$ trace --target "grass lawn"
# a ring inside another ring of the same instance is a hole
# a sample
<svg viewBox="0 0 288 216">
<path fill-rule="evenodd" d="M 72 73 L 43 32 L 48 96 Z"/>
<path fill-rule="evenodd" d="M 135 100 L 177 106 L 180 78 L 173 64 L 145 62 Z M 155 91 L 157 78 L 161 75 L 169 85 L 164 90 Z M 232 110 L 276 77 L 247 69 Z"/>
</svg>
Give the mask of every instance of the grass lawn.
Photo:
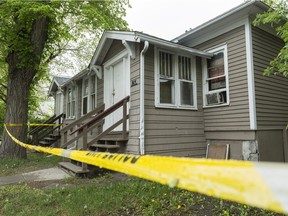
<svg viewBox="0 0 288 216">
<path fill-rule="evenodd" d="M 248 206 L 209 197 L 188 191 L 174 188 L 135 178 L 123 176 L 115 181 L 115 173 L 107 173 L 103 175 L 90 179 L 70 178 L 56 182 L 52 181 L 49 188 L 49 181 L 44 184 L 32 182 L 18 185 L 4 186 L 0 187 L 0 215 L 7 216 L 11 215 L 16 216 L 20 215 L 39 216 L 53 215 L 66 216 L 82 216 L 97 215 L 101 216 L 108 215 L 169 215 L 201 215 L 199 216 L 222 215 L 258 216 L 281 215 L 275 213 Z M 29 167 L 34 165 L 34 170 L 38 165 L 35 163 L 43 157 L 44 160 L 51 160 L 50 167 L 55 165 L 56 159 L 46 158 L 32 153 L 26 162 L 18 163 L 12 168 L 17 172 L 27 165 Z M 39 162 L 40 169 L 44 165 Z M 1 160 L 1 170 L 4 168 Z M 9 162 L 9 166 L 14 163 Z"/>
</svg>

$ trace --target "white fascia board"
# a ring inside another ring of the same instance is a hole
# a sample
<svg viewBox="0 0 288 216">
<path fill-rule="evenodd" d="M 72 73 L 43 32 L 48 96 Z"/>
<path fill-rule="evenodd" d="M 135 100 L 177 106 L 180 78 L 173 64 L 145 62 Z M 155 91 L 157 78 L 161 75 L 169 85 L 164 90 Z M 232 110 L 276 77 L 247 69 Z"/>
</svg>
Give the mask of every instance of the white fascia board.
<svg viewBox="0 0 288 216">
<path fill-rule="evenodd" d="M 202 57 L 207 58 L 211 58 L 213 55 L 210 53 L 192 48 L 177 44 L 173 42 L 158 38 L 147 35 L 141 34 L 142 33 L 137 33 L 137 35 L 141 40 L 142 41 L 147 41 L 152 44 L 159 46 L 160 46 L 174 50 L 179 51 L 185 52 L 193 55 Z"/>
<path fill-rule="evenodd" d="M 88 68 L 87 68 L 83 70 L 74 76 L 62 85 L 62 87 L 65 87 L 70 84 L 74 82 L 75 81 L 79 80 L 80 79 L 84 76 L 89 72 Z"/>
<path fill-rule="evenodd" d="M 203 29 L 213 25 L 221 20 L 222 20 L 230 16 L 231 15 L 235 14 L 248 7 L 252 5 L 256 5 L 255 6 L 264 10 L 269 8 L 267 5 L 260 1 L 254 0 L 251 1 L 243 3 L 236 7 L 235 7 L 228 11 L 218 16 L 191 30 L 179 36 L 172 40 L 172 41 L 177 43 L 181 40 L 190 35 Z M 232 19 L 231 21 L 233 21 Z"/>
<path fill-rule="evenodd" d="M 252 33 L 251 22 L 249 18 L 246 19 L 245 27 L 245 31 L 246 51 L 247 73 L 248 89 L 249 108 L 250 128 L 252 130 L 257 130 L 256 108 L 255 90 L 254 71 L 253 49 L 252 38 Z"/>
<path fill-rule="evenodd" d="M 192 46 L 196 46 L 209 40 L 216 37 L 228 32 L 241 26 L 244 26 L 246 21 L 246 18 L 248 17 L 242 17 L 237 20 L 233 20 L 235 21 L 229 25 L 224 25 L 224 27 L 218 28 L 217 27 L 215 31 L 208 30 L 202 34 L 190 41 L 189 42 L 189 46 L 194 47 Z"/>
<path fill-rule="evenodd" d="M 95 64 L 96 61 L 101 51 L 105 45 L 106 40 L 109 39 L 115 39 L 123 41 L 136 42 L 140 42 L 140 39 L 136 37 L 135 32 L 121 31 L 105 31 L 102 36 L 100 40 L 92 58 L 90 64 L 91 65 Z"/>
</svg>

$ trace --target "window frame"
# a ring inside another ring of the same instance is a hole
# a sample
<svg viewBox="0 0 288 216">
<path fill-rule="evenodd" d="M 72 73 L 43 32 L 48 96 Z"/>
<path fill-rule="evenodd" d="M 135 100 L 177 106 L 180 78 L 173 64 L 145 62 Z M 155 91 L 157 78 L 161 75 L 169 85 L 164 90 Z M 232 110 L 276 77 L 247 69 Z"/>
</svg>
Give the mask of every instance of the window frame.
<svg viewBox="0 0 288 216">
<path fill-rule="evenodd" d="M 229 75 L 228 64 L 228 51 L 227 44 L 222 44 L 215 47 L 205 50 L 206 51 L 215 54 L 223 52 L 224 56 L 224 75 L 219 76 L 211 78 L 208 78 L 208 65 L 207 60 L 206 58 L 202 58 L 202 75 L 203 103 L 203 108 L 219 107 L 224 106 L 229 106 L 230 104 L 229 85 L 229 78 L 228 73 Z M 222 91 L 226 91 L 226 103 L 214 104 L 207 105 L 206 95 L 215 93 L 224 92 Z M 213 79 L 222 78 L 220 77 L 225 77 L 225 83 L 226 87 L 224 88 L 213 90 L 209 90 L 209 81 Z"/>
<path fill-rule="evenodd" d="M 89 97 L 90 90 L 89 86 L 90 88 L 89 82 L 90 84 L 90 76 L 86 77 L 83 77 L 82 82 L 82 89 L 81 106 L 81 116 L 83 116 L 87 114 L 88 113 L 89 113 Z M 87 111 L 85 114 L 84 111 L 84 99 L 86 99 L 86 104 L 87 102 L 86 107 Z M 87 80 L 87 95 L 86 92 L 85 87 L 85 83 Z"/>
<path fill-rule="evenodd" d="M 69 85 L 67 88 L 67 94 L 66 111 L 67 117 L 65 118 L 70 119 L 75 119 L 76 115 L 76 86 L 74 85 Z M 69 94 L 69 90 L 71 90 L 71 101 L 69 95 Z M 74 99 L 73 96 L 73 91 L 74 93 Z M 74 105 L 74 110 L 73 108 Z"/>
<path fill-rule="evenodd" d="M 197 87 L 196 66 L 196 57 L 194 56 L 185 54 L 185 53 L 169 51 L 164 49 L 159 48 L 155 48 L 154 58 L 155 64 L 154 63 L 155 79 L 155 107 L 159 108 L 178 109 L 197 110 Z M 160 71 L 160 60 L 159 58 L 160 52 L 169 53 L 167 54 L 172 54 L 172 73 L 173 77 L 166 78 L 162 78 L 162 79 L 173 80 L 174 82 L 174 91 L 171 96 L 174 97 L 174 104 L 160 103 L 160 82 L 161 78 Z M 193 106 L 187 105 L 181 105 L 181 82 L 187 82 L 192 83 L 193 89 Z M 187 58 L 189 58 L 191 63 L 190 67 L 191 73 L 191 80 L 180 79 L 179 70 L 178 68 L 179 60 L 178 61 L 179 56 Z"/>
</svg>

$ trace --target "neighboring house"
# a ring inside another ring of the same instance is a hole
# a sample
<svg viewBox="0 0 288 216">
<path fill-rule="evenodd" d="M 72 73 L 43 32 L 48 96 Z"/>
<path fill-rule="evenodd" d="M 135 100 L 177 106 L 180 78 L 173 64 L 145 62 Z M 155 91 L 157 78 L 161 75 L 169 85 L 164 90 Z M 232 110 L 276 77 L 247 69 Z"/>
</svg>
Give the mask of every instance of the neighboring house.
<svg viewBox="0 0 288 216">
<path fill-rule="evenodd" d="M 48 96 L 50 96 L 54 98 L 54 104 L 55 102 L 54 110 L 54 114 L 58 115 L 57 116 L 63 113 L 63 104 L 64 98 L 62 86 L 72 77 L 53 76 L 53 78 L 50 87 L 49 86 Z"/>
<path fill-rule="evenodd" d="M 125 97 L 130 95 L 130 101 L 128 105 L 129 119 L 126 127 L 129 132 L 124 150 L 126 153 L 141 154 L 152 154 L 197 157 L 205 157 L 207 144 L 230 144 L 230 159 L 258 160 L 267 161 L 288 161 L 286 125 L 288 121 L 288 80 L 280 76 L 263 77 L 264 70 L 283 45 L 283 41 L 278 38 L 268 26 L 254 27 L 251 23 L 257 13 L 261 13 L 269 8 L 265 4 L 257 1 L 250 1 L 243 4 L 181 35 L 172 41 L 168 41 L 139 32 L 109 31 L 104 32 L 88 68 L 72 78 L 59 88 L 55 79 L 49 91 L 51 95 L 63 92 L 64 97 L 63 104 L 56 99 L 56 111 L 66 113 L 66 123 L 71 132 L 76 129 L 68 125 L 76 121 L 81 128 L 80 119 L 87 121 L 87 115 L 104 104 L 106 110 Z M 107 129 L 125 115 L 118 111 L 111 115 L 107 116 L 97 130 L 90 133 L 88 140 Z M 91 118 L 98 118 L 94 112 Z M 118 126 L 114 131 L 123 129 Z M 62 140 L 67 142 L 67 137 Z"/>
</svg>

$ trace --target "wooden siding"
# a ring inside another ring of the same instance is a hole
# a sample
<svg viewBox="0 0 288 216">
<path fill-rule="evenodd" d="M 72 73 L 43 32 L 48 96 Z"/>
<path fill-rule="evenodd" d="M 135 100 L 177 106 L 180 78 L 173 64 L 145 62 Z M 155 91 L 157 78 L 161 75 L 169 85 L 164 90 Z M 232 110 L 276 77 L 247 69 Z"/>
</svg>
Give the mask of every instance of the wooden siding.
<svg viewBox="0 0 288 216">
<path fill-rule="evenodd" d="M 116 55 L 120 52 L 124 50 L 125 48 L 123 44 L 122 45 L 122 41 L 116 40 L 114 40 L 111 45 L 103 61 L 103 63 L 104 63 L 115 56 Z"/>
<path fill-rule="evenodd" d="M 277 55 L 279 51 L 284 45 L 282 40 L 258 28 L 252 28 L 253 42 L 253 56 L 254 60 L 255 82 L 256 111 L 257 121 L 257 125 L 258 129 L 273 128 L 283 128 L 287 125 L 288 119 L 288 79 L 281 76 L 276 76 L 272 75 L 268 77 L 263 75 L 263 71 L 268 66 L 270 61 Z"/>
<path fill-rule="evenodd" d="M 206 142 L 204 134 L 203 114 L 202 103 L 202 91 L 201 58 L 197 59 L 197 94 L 198 110 L 185 110 L 175 109 L 155 108 L 155 84 L 154 78 L 155 74 L 154 69 L 154 47 L 152 44 L 145 55 L 145 154 L 153 154 L 168 155 L 181 156 L 204 157 L 206 152 Z"/>
<path fill-rule="evenodd" d="M 248 90 L 247 73 L 246 54 L 245 33 L 245 29 L 243 25 L 231 31 L 221 35 L 195 47 L 199 49 L 204 50 L 223 44 L 227 44 L 228 54 L 228 67 L 229 89 L 230 105 L 226 106 L 204 108 L 204 113 L 205 131 L 228 131 L 249 130 L 250 128 L 249 109 Z"/>
<path fill-rule="evenodd" d="M 140 123 L 139 115 L 140 115 L 140 83 L 140 45 L 138 44 L 137 43 L 135 47 L 136 51 L 136 58 L 130 60 L 130 78 L 131 80 L 136 81 L 137 84 L 131 87 L 130 90 L 130 105 L 129 116 L 130 114 L 129 121 L 129 140 L 127 146 L 127 150 L 126 148 L 127 153 L 138 154 L 140 153 L 139 150 Z"/>
</svg>

